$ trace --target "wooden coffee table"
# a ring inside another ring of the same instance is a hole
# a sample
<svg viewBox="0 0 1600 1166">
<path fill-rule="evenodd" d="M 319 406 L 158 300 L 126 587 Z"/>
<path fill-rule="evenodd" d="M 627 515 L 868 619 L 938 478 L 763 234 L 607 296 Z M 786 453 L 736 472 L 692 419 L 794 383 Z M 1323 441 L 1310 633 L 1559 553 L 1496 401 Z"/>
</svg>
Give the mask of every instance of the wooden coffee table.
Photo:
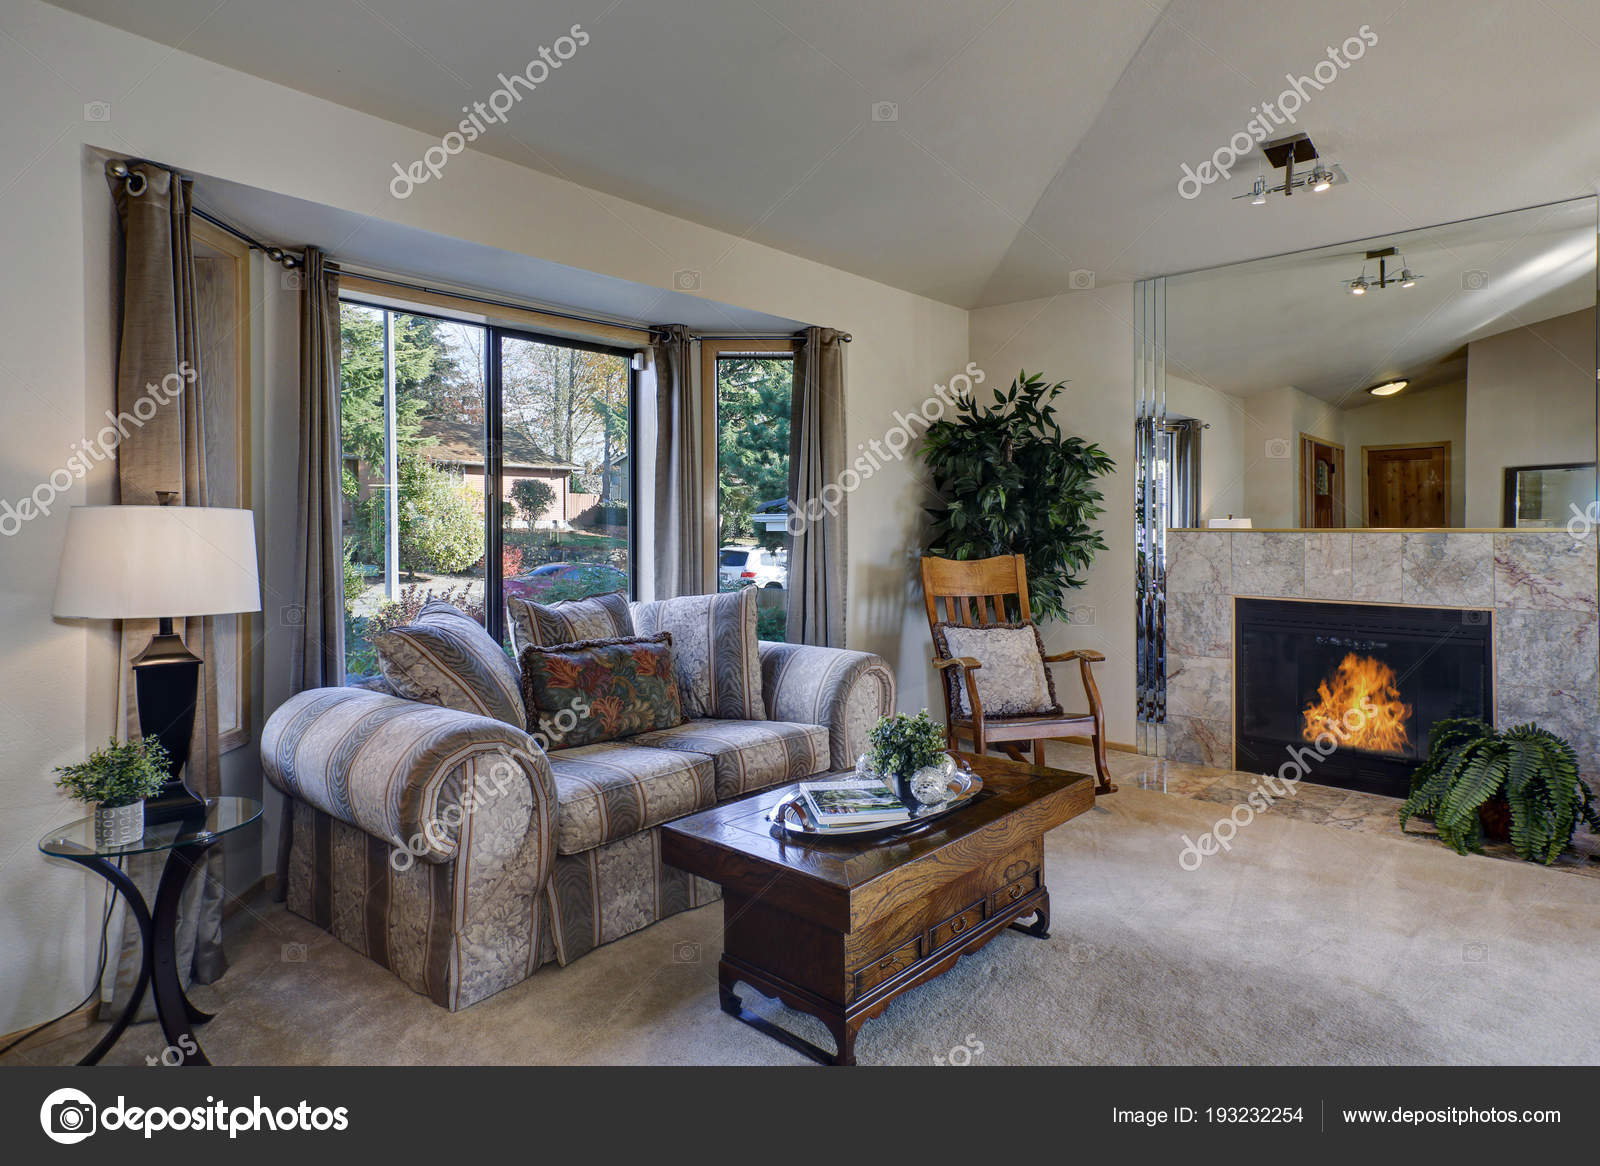
<svg viewBox="0 0 1600 1166">
<path fill-rule="evenodd" d="M 780 787 L 679 819 L 661 828 L 664 861 L 721 885 L 724 898 L 724 950 L 719 966 L 719 996 L 723 1010 L 824 1064 L 854 1065 L 854 1039 L 865 1021 L 881 1014 L 894 997 L 939 975 L 1009 926 L 1041 938 L 1048 936 L 1049 896 L 1043 877 L 1043 834 L 1094 805 L 1094 778 L 987 756 L 959 755 L 983 779 L 984 789 L 973 802 L 928 823 L 887 834 L 823 839 L 799 838 L 774 830 L 765 814 L 792 787 Z M 739 981 L 825 1022 L 836 1040 L 833 1054 L 743 1009 L 733 987 Z M 1027 927 L 1014 921 L 1034 915 Z"/>
</svg>

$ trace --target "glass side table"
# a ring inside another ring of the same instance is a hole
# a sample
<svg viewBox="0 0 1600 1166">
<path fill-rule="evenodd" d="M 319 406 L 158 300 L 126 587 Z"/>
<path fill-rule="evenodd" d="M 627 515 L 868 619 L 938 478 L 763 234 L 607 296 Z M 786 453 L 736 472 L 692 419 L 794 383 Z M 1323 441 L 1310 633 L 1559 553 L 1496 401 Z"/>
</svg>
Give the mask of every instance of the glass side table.
<svg viewBox="0 0 1600 1166">
<path fill-rule="evenodd" d="M 50 831 L 37 843 L 41 853 L 74 862 L 101 875 L 122 895 L 139 926 L 142 940 L 142 968 L 129 1001 L 105 1035 L 78 1064 L 93 1065 L 116 1043 L 137 1012 L 152 983 L 158 1017 L 169 1046 L 185 1051 L 183 1064 L 210 1065 L 191 1028 L 213 1018 L 192 1004 L 184 992 L 176 964 L 175 937 L 180 900 L 191 873 L 207 851 L 227 834 L 254 823 L 262 814 L 262 802 L 252 798 L 227 796 L 207 799 L 205 813 L 183 820 L 148 825 L 139 841 L 123 847 L 96 847 L 92 817 L 86 817 Z M 124 857 L 162 852 L 167 853 L 152 912 L 136 884 L 118 865 Z"/>
</svg>

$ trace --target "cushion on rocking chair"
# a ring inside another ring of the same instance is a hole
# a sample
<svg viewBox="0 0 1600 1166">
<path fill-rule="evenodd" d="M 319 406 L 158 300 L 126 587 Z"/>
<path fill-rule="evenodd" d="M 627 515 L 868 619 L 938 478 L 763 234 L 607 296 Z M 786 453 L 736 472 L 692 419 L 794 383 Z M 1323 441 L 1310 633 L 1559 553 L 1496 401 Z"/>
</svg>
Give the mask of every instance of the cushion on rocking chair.
<svg viewBox="0 0 1600 1166">
<path fill-rule="evenodd" d="M 1035 623 L 1027 622 L 972 626 L 943 622 L 935 625 L 932 632 L 939 655 L 944 658 L 973 657 L 983 666 L 972 673 L 985 717 L 1008 717 L 1038 715 L 1062 716 L 1049 669 L 1044 664 L 1045 649 Z M 972 718 L 960 669 L 946 669 L 943 676 L 955 716 L 961 719 Z"/>
</svg>

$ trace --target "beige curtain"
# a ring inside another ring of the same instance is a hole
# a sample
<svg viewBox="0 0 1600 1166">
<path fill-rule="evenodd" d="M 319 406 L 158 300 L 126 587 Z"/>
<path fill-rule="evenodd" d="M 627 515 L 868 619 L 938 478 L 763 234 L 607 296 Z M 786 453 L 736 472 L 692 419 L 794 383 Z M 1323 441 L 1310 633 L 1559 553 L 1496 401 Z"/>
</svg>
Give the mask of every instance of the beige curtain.
<svg viewBox="0 0 1600 1166">
<path fill-rule="evenodd" d="M 846 529 L 847 496 L 840 483 L 846 466 L 843 334 L 831 329 L 808 327 L 796 352 L 790 442 L 790 552 L 788 577 L 786 638 L 789 642 L 841 647 L 845 645 Z"/>
<path fill-rule="evenodd" d="M 340 413 L 340 325 L 337 272 L 328 267 L 325 254 L 317 248 L 306 248 L 301 292 L 298 515 L 301 529 L 296 545 L 295 593 L 291 600 L 304 614 L 293 641 L 291 691 L 344 684 L 343 560 Z"/>
<path fill-rule="evenodd" d="M 175 492 L 177 505 L 208 506 L 207 474 L 190 228 L 191 183 L 165 169 L 148 163 L 134 163 L 127 181 L 109 177 L 123 233 L 123 280 L 121 335 L 117 380 L 117 412 L 148 421 L 128 424 L 117 453 L 120 504 L 156 505 L 159 492 Z M 179 974 L 185 982 L 211 983 L 227 969 L 221 943 L 221 853 L 214 849 L 185 889 L 177 938 Z M 201 797 L 217 796 L 220 791 L 217 698 L 212 619 L 205 617 L 174 621 L 174 628 L 203 662 L 186 781 Z M 124 621 L 121 631 L 120 713 L 128 739 L 139 736 L 137 706 L 130 661 L 144 648 L 157 628 L 154 620 Z M 119 1005 L 127 999 L 141 967 L 140 934 L 131 919 L 124 921 L 116 959 L 109 963 L 101 997 Z M 164 854 L 129 859 L 129 872 L 151 902 Z M 148 1000 L 140 1016 L 153 1015 L 153 1003 Z"/>
<path fill-rule="evenodd" d="M 656 423 L 654 599 L 705 593 L 709 589 L 703 573 L 703 522 L 699 415 L 694 396 L 691 338 L 686 327 L 677 324 L 663 330 L 652 344 L 656 386 Z"/>
<path fill-rule="evenodd" d="M 345 683 L 345 628 L 343 610 L 342 466 L 340 424 L 341 386 L 341 341 L 338 275 L 319 248 L 305 248 L 300 308 L 300 358 L 297 514 L 299 521 L 292 603 L 301 617 L 292 642 L 291 692 Z M 281 902 L 286 898 L 293 825 L 293 800 L 285 793 L 280 821 L 276 866 L 275 898 Z"/>
</svg>

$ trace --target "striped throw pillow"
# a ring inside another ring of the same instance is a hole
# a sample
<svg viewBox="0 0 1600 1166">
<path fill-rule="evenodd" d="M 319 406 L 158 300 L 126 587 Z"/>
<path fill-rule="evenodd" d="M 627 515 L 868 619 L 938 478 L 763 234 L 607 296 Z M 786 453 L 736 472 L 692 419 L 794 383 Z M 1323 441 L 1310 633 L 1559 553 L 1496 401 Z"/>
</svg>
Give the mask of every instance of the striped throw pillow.
<svg viewBox="0 0 1600 1166">
<path fill-rule="evenodd" d="M 472 618 L 446 602 L 435 601 L 425 604 L 415 622 L 380 634 L 374 641 L 381 674 L 398 695 L 421 702 L 485 716 L 525 729 L 526 721 L 519 670 L 514 660 Z"/>
</svg>

